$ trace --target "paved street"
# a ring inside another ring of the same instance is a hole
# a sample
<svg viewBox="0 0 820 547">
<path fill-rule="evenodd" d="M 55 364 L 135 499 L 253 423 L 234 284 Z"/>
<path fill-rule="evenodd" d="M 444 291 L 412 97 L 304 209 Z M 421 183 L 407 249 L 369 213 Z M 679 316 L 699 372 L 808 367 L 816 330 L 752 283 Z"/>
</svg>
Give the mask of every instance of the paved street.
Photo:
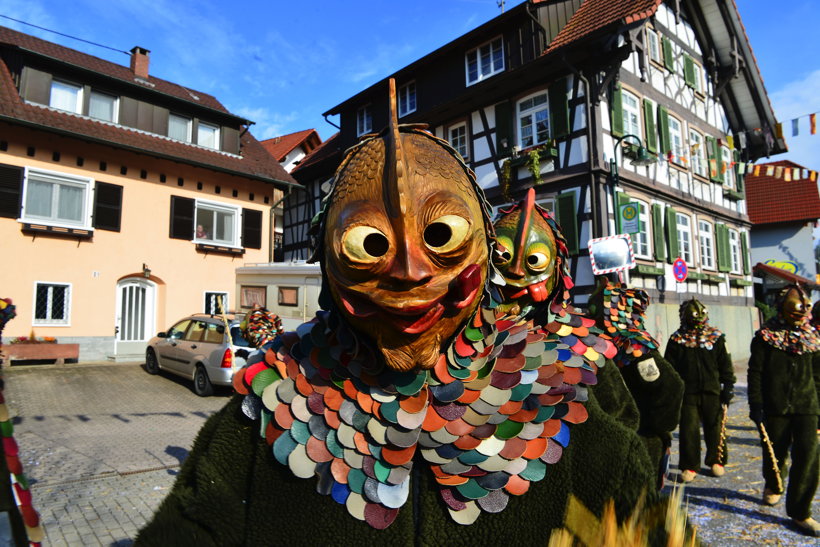
<svg viewBox="0 0 820 547">
<path fill-rule="evenodd" d="M 16 436 L 27 475 L 31 478 L 35 506 L 41 514 L 47 535 L 46 545 L 84 545 L 127 546 L 164 497 L 204 420 L 226 402 L 229 391 L 219 391 L 215 397 L 201 398 L 194 395 L 189 384 L 170 376 L 149 376 L 139 365 L 107 364 L 17 367 L 5 371 L 7 401 L 14 418 Z M 690 516 L 707 544 L 718 546 L 787 545 L 818 545 L 792 528 L 785 516 L 783 502 L 773 508 L 759 504 L 762 487 L 761 456 L 754 426 L 748 419 L 744 385 L 740 385 L 728 419 L 729 459 L 726 476 L 719 479 L 700 474 L 686 489 Z M 740 384 L 745 383 L 745 371 L 737 370 Z M 815 499 L 814 515 L 820 517 L 820 503 Z M 678 457 L 673 451 L 673 467 Z"/>
</svg>

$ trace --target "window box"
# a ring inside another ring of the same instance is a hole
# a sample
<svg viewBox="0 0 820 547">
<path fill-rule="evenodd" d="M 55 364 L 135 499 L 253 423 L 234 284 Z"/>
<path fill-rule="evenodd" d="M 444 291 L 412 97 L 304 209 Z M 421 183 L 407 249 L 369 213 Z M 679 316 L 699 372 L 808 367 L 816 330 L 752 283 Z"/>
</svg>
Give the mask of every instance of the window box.
<svg viewBox="0 0 820 547">
<path fill-rule="evenodd" d="M 699 280 L 704 281 L 708 280 L 708 274 L 706 274 L 698 272 L 689 272 L 687 276 L 688 281 L 689 280 Z"/>
<path fill-rule="evenodd" d="M 703 280 L 708 283 L 712 283 L 717 284 L 723 283 L 725 280 L 722 276 L 711 274 L 707 274 L 707 278 Z"/>
<path fill-rule="evenodd" d="M 730 279 L 730 286 L 735 287 L 745 287 L 752 286 L 753 282 L 749 280 L 743 279 Z"/>
<path fill-rule="evenodd" d="M 44 233 L 52 235 L 63 235 L 80 239 L 91 239 L 93 236 L 93 230 L 71 228 L 29 223 L 24 223 L 21 229 L 25 232 L 34 233 Z"/>
<path fill-rule="evenodd" d="M 737 191 L 733 189 L 727 188 L 723 188 L 723 197 L 734 200 L 742 200 L 746 198 L 744 192 Z"/>
<path fill-rule="evenodd" d="M 3 346 L 9 363 L 14 364 L 13 361 L 41 360 L 53 360 L 58 364 L 62 364 L 67 360 L 77 360 L 79 356 L 79 344 L 61 343 L 16 343 Z"/>
<path fill-rule="evenodd" d="M 239 248 L 216 245 L 197 243 L 196 246 L 196 250 L 208 253 L 226 254 L 236 256 L 242 256 L 245 251 L 243 248 Z"/>
<path fill-rule="evenodd" d="M 641 276 L 657 276 L 665 274 L 665 269 L 659 267 L 643 264 L 638 264 L 632 271 L 632 273 Z"/>
</svg>

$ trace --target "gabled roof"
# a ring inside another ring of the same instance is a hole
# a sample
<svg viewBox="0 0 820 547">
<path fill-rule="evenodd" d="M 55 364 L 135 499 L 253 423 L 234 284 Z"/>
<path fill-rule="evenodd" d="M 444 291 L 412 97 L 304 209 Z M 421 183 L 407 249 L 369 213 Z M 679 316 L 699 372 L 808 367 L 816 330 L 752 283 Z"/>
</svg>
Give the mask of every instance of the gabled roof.
<svg viewBox="0 0 820 547">
<path fill-rule="evenodd" d="M 48 106 L 27 103 L 22 100 L 4 58 L 0 55 L 0 120 L 14 124 L 115 147 L 135 152 L 284 186 L 296 183 L 294 179 L 281 167 L 248 131 L 242 132 L 240 155 L 231 154 L 173 140 L 164 136 L 54 109 Z M 110 76 L 127 73 L 134 77 L 130 69 L 97 58 L 0 27 L 0 50 L 5 49 L 12 38 L 11 46 L 28 50 L 34 46 L 39 53 L 57 55 L 66 62 Z M 188 89 L 157 79 L 150 79 L 161 89 L 170 92 L 189 103 L 193 102 L 190 96 L 186 99 L 181 95 Z M 206 102 L 208 107 L 227 113 L 224 107 L 210 95 L 195 93 Z"/>
<path fill-rule="evenodd" d="M 292 174 L 300 183 L 305 184 L 309 181 L 304 178 L 308 176 L 313 167 L 317 166 L 330 159 L 341 155 L 342 151 L 340 147 L 339 133 L 337 132 L 322 143 L 310 153 L 292 170 Z M 335 161 L 340 161 L 342 157 L 338 157 Z"/>
<path fill-rule="evenodd" d="M 748 216 L 754 225 L 776 223 L 813 221 L 820 218 L 820 196 L 816 183 L 807 178 L 788 181 L 764 174 L 767 166 L 801 169 L 801 175 L 804 167 L 789 160 L 783 160 L 775 162 L 761 164 L 760 175 L 756 176 L 750 174 L 746 176 L 746 192 Z"/>
<path fill-rule="evenodd" d="M 263 147 L 280 162 L 284 160 L 289 153 L 302 144 L 306 154 L 311 152 L 321 143 L 321 139 L 314 128 L 305 130 L 260 141 Z"/>
<path fill-rule="evenodd" d="M 760 263 L 758 263 L 752 268 L 756 275 L 773 277 L 791 284 L 799 284 L 801 287 L 813 290 L 820 288 L 820 286 L 815 281 L 779 268 Z"/>
</svg>

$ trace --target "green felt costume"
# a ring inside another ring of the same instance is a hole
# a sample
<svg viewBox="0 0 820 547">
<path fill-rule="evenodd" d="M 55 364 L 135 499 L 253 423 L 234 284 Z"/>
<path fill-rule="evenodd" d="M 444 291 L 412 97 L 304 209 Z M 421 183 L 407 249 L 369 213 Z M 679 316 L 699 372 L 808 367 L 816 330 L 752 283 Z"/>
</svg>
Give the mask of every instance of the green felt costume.
<svg viewBox="0 0 820 547">
<path fill-rule="evenodd" d="M 205 424 L 173 487 L 151 522 L 140 532 L 135 545 L 219 545 L 459 545 L 472 546 L 505 544 L 531 545 L 546 544 L 551 530 L 562 526 L 568 495 L 572 493 L 597 515 L 611 497 L 621 518 L 633 509 L 642 491 L 653 490 L 653 476 L 639 437 L 603 412 L 592 396 L 587 404 L 589 420 L 572 428 L 572 439 L 562 459 L 548 470 L 545 480 L 533 483 L 528 493 L 513 497 L 503 513 L 484 515 L 473 524 L 465 527 L 450 520 L 430 471 L 420 465 L 411 479 L 411 502 L 400 512 L 395 522 L 385 530 L 377 530 L 349 516 L 344 507 L 315 492 L 315 480 L 296 479 L 287 468 L 276 463 L 265 440 L 259 437 L 258 426 L 241 413 L 241 397 L 237 397 Z M 649 502 L 657 500 L 656 494 L 649 493 Z"/>
<path fill-rule="evenodd" d="M 784 331 L 783 327 L 773 320 L 757 333 L 751 344 L 751 355 L 748 368 L 748 395 L 750 406 L 762 408 L 764 423 L 773 446 L 783 483 L 788 473 L 788 488 L 786 494 L 786 512 L 791 518 L 802 520 L 811 516 L 811 504 L 818 486 L 818 469 L 817 427 L 820 408 L 818 403 L 820 387 L 820 352 L 817 347 L 809 346 L 810 351 L 796 353 L 775 347 L 772 342 L 764 339 L 765 331 Z M 767 450 L 763 449 L 763 472 L 766 488 L 775 493 L 780 493 L 772 462 Z M 791 455 L 791 470 L 787 467 Z"/>
<path fill-rule="evenodd" d="M 684 384 L 684 395 L 680 419 L 680 452 L 679 469 L 697 471 L 700 467 L 701 456 L 700 429 L 702 424 L 706 449 L 704 463 L 709 467 L 715 464 L 726 465 L 728 452 L 725 442 L 722 451 L 719 450 L 722 415 L 722 405 L 731 402 L 733 386 L 736 380 L 730 355 L 726 348 L 725 336 L 719 331 L 707 325 L 705 322 L 696 327 L 684 324 L 668 341 L 665 357 L 679 374 Z M 682 315 L 688 302 L 682 306 Z"/>
<path fill-rule="evenodd" d="M 597 375 L 598 383 L 590 388 L 595 393 L 597 400 L 604 411 L 632 431 L 638 431 L 641 418 L 638 407 L 616 365 L 611 360 L 607 360 L 606 366 L 600 368 Z"/>
</svg>

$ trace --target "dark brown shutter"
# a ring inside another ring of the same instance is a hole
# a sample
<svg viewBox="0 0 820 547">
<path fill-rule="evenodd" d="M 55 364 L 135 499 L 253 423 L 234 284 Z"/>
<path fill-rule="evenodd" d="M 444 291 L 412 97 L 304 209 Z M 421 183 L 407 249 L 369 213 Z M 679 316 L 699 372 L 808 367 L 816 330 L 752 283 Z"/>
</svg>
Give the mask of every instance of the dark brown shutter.
<svg viewBox="0 0 820 547">
<path fill-rule="evenodd" d="M 40 104 L 48 105 L 50 102 L 50 98 L 52 78 L 51 74 L 30 68 L 31 67 L 24 67 L 23 71 L 21 95 L 25 100 Z"/>
<path fill-rule="evenodd" d="M 179 239 L 192 240 L 194 234 L 195 199 L 187 198 L 176 196 L 171 196 L 170 223 L 170 238 Z"/>
<path fill-rule="evenodd" d="M 569 110 L 567 94 L 567 78 L 562 78 L 555 82 L 550 86 L 548 91 L 552 133 L 552 138 L 559 138 L 565 136 L 570 133 L 569 120 Z"/>
<path fill-rule="evenodd" d="M 242 208 L 242 246 L 245 248 L 260 249 L 262 245 L 262 212 L 257 210 Z"/>
<path fill-rule="evenodd" d="M 513 134 L 511 106 L 509 100 L 495 105 L 496 141 L 496 156 L 501 157 L 506 156 L 510 154 L 513 143 Z"/>
<path fill-rule="evenodd" d="M 98 181 L 95 186 L 95 197 L 93 221 L 93 226 L 97 229 L 115 231 L 119 232 L 121 228 L 121 211 L 123 187 L 118 185 L 111 184 Z"/>
<path fill-rule="evenodd" d="M 19 167 L 7 165 L 0 165 L 0 217 L 11 218 L 18 219 L 20 215 L 22 188 L 22 177 L 23 169 Z"/>
</svg>

